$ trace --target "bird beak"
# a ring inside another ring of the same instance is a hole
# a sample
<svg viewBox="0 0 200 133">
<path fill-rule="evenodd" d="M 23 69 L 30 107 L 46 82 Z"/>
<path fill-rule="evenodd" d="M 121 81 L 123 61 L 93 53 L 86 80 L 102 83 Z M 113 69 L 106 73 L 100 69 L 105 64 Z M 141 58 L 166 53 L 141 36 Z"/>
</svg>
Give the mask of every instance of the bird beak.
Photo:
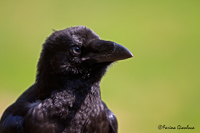
<svg viewBox="0 0 200 133">
<path fill-rule="evenodd" d="M 89 54 L 82 58 L 82 62 L 83 61 L 89 60 L 94 62 L 93 63 L 110 62 L 119 61 L 117 60 L 122 60 L 133 57 L 132 53 L 126 48 L 121 45 L 118 44 L 110 41 L 99 40 L 95 40 L 91 42 L 87 47 L 90 51 Z"/>
</svg>

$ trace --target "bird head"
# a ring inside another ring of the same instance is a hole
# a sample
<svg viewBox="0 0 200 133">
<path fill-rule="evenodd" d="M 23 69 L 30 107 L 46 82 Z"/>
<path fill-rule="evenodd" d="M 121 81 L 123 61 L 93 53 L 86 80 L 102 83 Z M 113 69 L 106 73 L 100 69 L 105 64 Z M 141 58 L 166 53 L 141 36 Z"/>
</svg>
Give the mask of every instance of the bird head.
<svg viewBox="0 0 200 133">
<path fill-rule="evenodd" d="M 67 77 L 80 77 L 86 79 L 92 77 L 97 80 L 101 78 L 104 74 L 106 72 L 106 68 L 111 64 L 116 61 L 125 59 L 129 58 L 133 56 L 129 50 L 122 46 L 114 42 L 110 41 L 101 40 L 98 35 L 88 28 L 81 26 L 71 27 L 60 31 L 56 31 L 51 35 L 47 39 L 43 45 L 43 49 L 41 55 L 38 65 L 38 73 L 44 73 L 50 75 L 59 75 Z"/>
</svg>

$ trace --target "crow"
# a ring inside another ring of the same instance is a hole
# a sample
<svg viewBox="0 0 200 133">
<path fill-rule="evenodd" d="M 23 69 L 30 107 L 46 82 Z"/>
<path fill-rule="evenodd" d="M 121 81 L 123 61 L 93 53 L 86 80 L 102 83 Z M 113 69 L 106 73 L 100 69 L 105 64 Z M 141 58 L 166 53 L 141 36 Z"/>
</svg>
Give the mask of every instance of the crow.
<svg viewBox="0 0 200 133">
<path fill-rule="evenodd" d="M 0 121 L 0 133 L 118 133 L 118 124 L 115 116 L 107 107 L 105 103 L 101 100 L 100 87 L 100 82 L 107 69 L 113 62 L 133 57 L 132 53 L 124 47 L 111 41 L 101 40 L 98 35 L 88 28 L 83 26 L 65 28 L 64 30 L 56 31 L 46 39 L 40 57 L 37 68 L 37 73 L 35 83 L 28 89 L 10 106 L 6 109 Z"/>
</svg>

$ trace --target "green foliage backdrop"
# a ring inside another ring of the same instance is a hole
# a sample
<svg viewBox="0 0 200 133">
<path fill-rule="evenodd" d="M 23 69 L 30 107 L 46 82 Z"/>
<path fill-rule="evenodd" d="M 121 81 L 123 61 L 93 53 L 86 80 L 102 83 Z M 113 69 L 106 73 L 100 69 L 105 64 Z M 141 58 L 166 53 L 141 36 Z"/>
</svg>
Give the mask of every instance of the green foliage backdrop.
<svg viewBox="0 0 200 133">
<path fill-rule="evenodd" d="M 163 131 L 158 130 L 158 125 L 175 126 L 179 125 L 186 126 L 194 126 L 195 129 L 191 131 L 197 133 L 200 132 L 200 96 L 200 16 L 200 1 L 196 0 L 189 1 L 187 0 L 138 0 L 120 1 L 116 0 L 104 1 L 87 1 L 73 1 L 65 0 L 56 1 L 52 0 L 34 1 L 27 1 L 23 0 L 19 1 L 5 1 L 1 0 L 0 3 L 0 116 L 6 107 L 16 100 L 16 98 L 34 82 L 36 73 L 36 67 L 42 45 L 46 38 L 52 33 L 52 29 L 58 30 L 73 26 L 84 25 L 92 29 L 103 39 L 114 41 L 127 47 L 133 54 L 134 58 L 118 62 L 112 65 L 106 75 L 103 79 L 101 84 L 102 98 L 116 115 L 118 119 L 120 133 L 138 133 L 177 132 L 177 130 L 163 129 Z M 188 128 L 180 132 L 191 132 Z"/>
</svg>

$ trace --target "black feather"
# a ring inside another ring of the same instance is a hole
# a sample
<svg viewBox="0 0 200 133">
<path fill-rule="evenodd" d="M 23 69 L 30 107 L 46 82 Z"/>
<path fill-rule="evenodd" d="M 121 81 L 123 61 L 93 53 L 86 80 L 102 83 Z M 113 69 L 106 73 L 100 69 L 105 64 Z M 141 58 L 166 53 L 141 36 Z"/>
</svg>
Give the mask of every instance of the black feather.
<svg viewBox="0 0 200 133">
<path fill-rule="evenodd" d="M 66 30 L 56 31 L 45 41 L 38 64 L 36 80 L 35 84 L 32 86 L 19 97 L 16 102 L 6 109 L 0 121 L 0 133 L 76 133 L 90 133 L 94 132 L 99 133 L 116 133 L 118 126 L 116 117 L 101 100 L 100 87 L 100 81 L 107 69 L 107 67 L 115 61 L 132 57 L 132 54 L 125 48 L 113 42 L 101 40 L 91 29 L 81 26 L 64 29 Z"/>
</svg>

